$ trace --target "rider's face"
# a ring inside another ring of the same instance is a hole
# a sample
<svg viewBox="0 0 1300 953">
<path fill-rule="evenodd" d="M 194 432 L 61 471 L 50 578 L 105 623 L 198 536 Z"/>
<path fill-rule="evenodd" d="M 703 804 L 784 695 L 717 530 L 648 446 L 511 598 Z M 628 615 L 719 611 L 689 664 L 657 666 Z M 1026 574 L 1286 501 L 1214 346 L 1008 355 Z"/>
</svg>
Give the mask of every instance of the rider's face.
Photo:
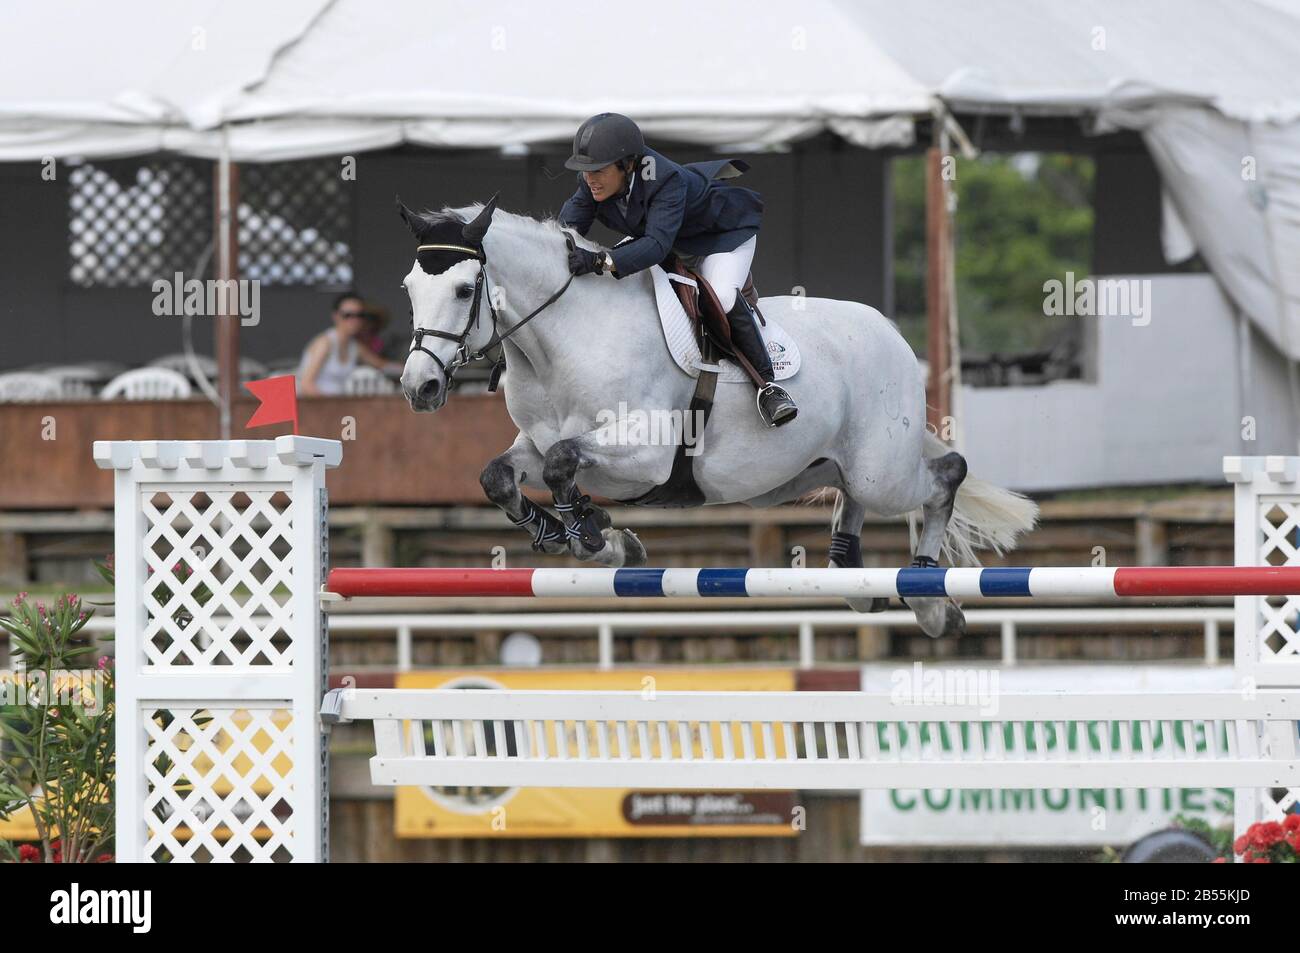
<svg viewBox="0 0 1300 953">
<path fill-rule="evenodd" d="M 616 162 L 597 170 L 583 173 L 585 180 L 595 199 L 599 202 L 619 195 L 626 189 L 626 175 Z"/>
</svg>

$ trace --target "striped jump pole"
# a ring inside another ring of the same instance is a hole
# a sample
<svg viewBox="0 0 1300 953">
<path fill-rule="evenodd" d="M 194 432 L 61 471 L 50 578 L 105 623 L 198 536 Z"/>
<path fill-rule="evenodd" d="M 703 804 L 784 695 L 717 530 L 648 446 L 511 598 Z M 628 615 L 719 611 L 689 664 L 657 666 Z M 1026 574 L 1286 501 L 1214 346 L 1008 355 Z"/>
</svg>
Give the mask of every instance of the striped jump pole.
<svg viewBox="0 0 1300 953">
<path fill-rule="evenodd" d="M 1159 597 L 1259 596 L 1300 594 L 1300 567 L 1191 566 L 1187 567 L 971 568 L 760 568 L 574 569 L 552 568 L 497 569 L 483 568 L 342 568 L 329 571 L 326 591 L 344 597 L 652 597 L 855 598 L 944 596 L 964 598 L 1061 597 L 1092 599 Z"/>
</svg>

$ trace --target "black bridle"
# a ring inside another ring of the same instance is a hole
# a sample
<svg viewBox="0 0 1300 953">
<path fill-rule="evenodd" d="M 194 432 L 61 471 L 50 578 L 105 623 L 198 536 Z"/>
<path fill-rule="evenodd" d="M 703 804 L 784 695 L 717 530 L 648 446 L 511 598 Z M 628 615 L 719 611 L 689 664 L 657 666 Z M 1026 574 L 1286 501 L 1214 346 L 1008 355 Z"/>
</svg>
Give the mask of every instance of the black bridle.
<svg viewBox="0 0 1300 953">
<path fill-rule="evenodd" d="M 432 358 L 444 375 L 449 390 L 453 387 L 455 373 L 463 367 L 485 356 L 562 296 L 574 279 L 572 273 L 560 288 L 535 309 L 504 333 L 500 333 L 500 317 L 488 288 L 487 300 L 492 322 L 492 337 L 483 348 L 470 352 L 467 340 L 472 330 L 478 326 L 486 282 L 486 253 L 481 247 L 451 244 L 423 244 L 417 247 L 417 257 L 421 252 L 434 251 L 459 253 L 480 263 L 465 325 L 459 334 L 440 330 L 414 327 L 410 352 L 419 351 Z M 458 348 L 447 364 L 434 352 L 423 346 L 424 337 L 434 337 L 454 341 Z M 494 364 L 489 390 L 494 391 L 501 371 L 504 367 L 504 351 Z M 564 237 L 571 251 L 575 245 L 572 236 L 566 232 Z"/>
</svg>

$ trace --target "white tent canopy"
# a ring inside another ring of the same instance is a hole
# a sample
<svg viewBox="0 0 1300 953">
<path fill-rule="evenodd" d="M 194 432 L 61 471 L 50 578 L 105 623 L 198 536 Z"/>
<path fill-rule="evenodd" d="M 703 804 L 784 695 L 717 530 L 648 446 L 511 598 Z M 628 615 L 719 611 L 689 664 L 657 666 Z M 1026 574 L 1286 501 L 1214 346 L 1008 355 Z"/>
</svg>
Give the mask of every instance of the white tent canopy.
<svg viewBox="0 0 1300 953">
<path fill-rule="evenodd" d="M 292 0 L 274 5 L 246 0 L 147 4 L 157 13 L 126 25 L 110 6 L 86 10 L 75 0 L 54 0 L 10 13 L 12 58 L 0 64 L 0 116 L 0 160 L 119 154 L 161 148 L 211 157 L 221 148 L 220 127 L 228 129 L 230 154 L 236 161 L 266 161 L 381 148 L 403 142 L 446 147 L 483 147 L 563 140 L 590 114 L 607 109 L 634 114 L 651 135 L 706 144 L 780 144 L 828 129 L 859 145 L 878 146 L 911 142 L 911 116 L 931 111 L 933 94 L 875 47 L 864 30 L 830 0 L 801 3 L 797 22 L 752 10 L 671 0 L 611 31 L 609 20 L 540 4 L 472 3 L 443 0 L 389 0 L 380 4 L 351 0 Z M 50 71 L 51 57 L 67 69 Z"/>
<path fill-rule="evenodd" d="M 1174 103 L 1200 103 L 1234 119 L 1287 122 L 1300 118 L 1300 83 L 1295 66 L 1300 50 L 1300 21 L 1280 8 L 1287 3 L 1300 15 L 1299 0 L 1139 0 L 1051 0 L 982 0 L 978 3 L 924 0 L 892 5 L 881 0 L 845 0 L 843 7 L 884 50 L 956 110 L 1018 110 L 1027 113 L 1095 113 L 1109 108 Z"/>
<path fill-rule="evenodd" d="M 1071 0 L 1067 3 L 1026 3 L 1021 0 L 982 0 L 977 4 L 922 0 L 894 6 L 882 0 L 846 1 L 844 7 L 877 43 L 954 110 L 1088 115 L 1095 131 L 1139 130 L 1160 172 L 1165 192 L 1164 243 L 1169 261 L 1185 260 L 1198 250 L 1239 310 L 1291 361 L 1300 358 L 1300 154 L 1300 0 Z"/>
<path fill-rule="evenodd" d="M 926 0 L 759 0 L 720 4 L 664 0 L 637 14 L 489 0 L 276 0 L 143 0 L 132 5 L 133 20 L 113 5 L 47 0 L 6 11 L 7 56 L 0 60 L 0 161 L 116 156 L 164 150 L 243 161 L 267 161 L 351 153 L 409 143 L 443 147 L 489 147 L 565 140 L 582 119 L 606 108 L 636 116 L 650 136 L 717 146 L 777 146 L 827 130 L 867 148 L 911 143 L 915 119 L 944 102 L 952 109 L 1090 116 L 1096 128 L 1141 130 L 1162 174 L 1168 200 L 1166 248 L 1185 256 L 1198 248 L 1239 308 L 1290 358 L 1300 360 L 1300 169 L 1300 0 L 1072 0 L 1065 2 Z"/>
</svg>

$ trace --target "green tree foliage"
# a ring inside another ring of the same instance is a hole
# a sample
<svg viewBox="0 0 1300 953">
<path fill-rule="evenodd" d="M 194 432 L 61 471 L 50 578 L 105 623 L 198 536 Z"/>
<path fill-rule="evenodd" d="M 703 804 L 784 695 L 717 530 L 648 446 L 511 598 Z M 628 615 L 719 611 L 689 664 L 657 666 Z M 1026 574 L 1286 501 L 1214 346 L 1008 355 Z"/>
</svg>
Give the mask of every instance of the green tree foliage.
<svg viewBox="0 0 1300 953">
<path fill-rule="evenodd" d="M 1043 316 L 1043 283 L 1071 271 L 1079 278 L 1089 275 L 1092 252 L 1093 211 L 1091 206 L 1094 166 L 1091 158 L 1062 154 L 988 155 L 973 161 L 957 160 L 956 277 L 962 349 L 968 353 L 1021 353 L 1048 349 L 1067 331 L 1073 318 Z M 925 339 L 925 273 L 926 261 L 924 156 L 894 159 L 893 164 L 895 289 L 896 317 L 913 347 L 922 350 Z"/>
</svg>

